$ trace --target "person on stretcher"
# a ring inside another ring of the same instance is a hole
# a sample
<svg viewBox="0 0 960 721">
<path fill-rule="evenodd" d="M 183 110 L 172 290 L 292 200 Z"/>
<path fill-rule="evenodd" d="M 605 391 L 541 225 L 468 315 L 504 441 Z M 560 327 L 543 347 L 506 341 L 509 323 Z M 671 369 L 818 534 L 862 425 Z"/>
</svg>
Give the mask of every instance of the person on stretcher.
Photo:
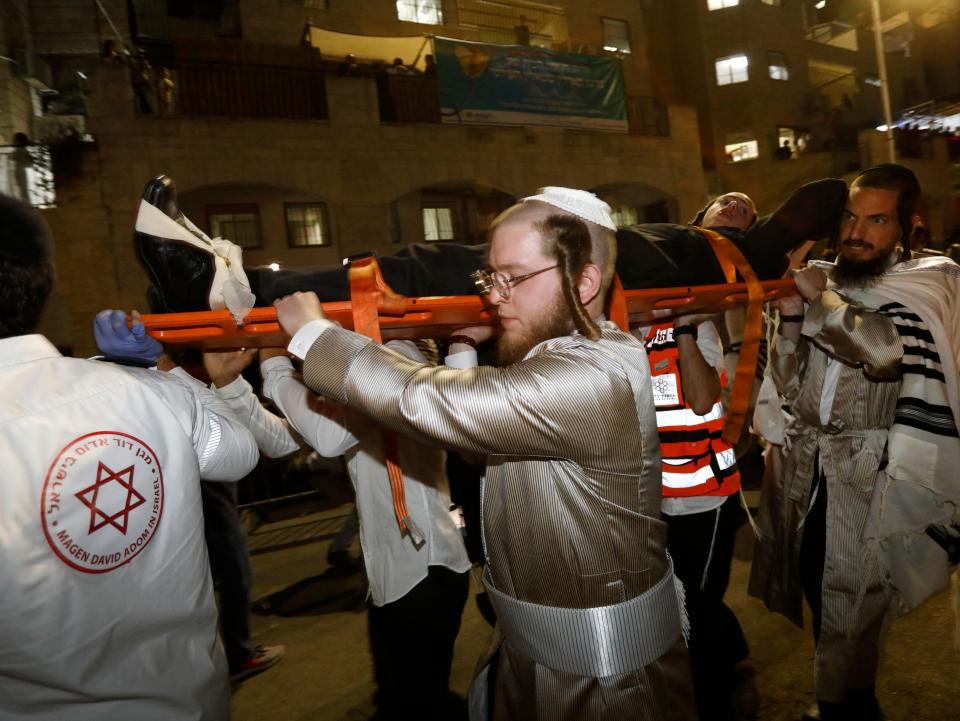
<svg viewBox="0 0 960 721">
<path fill-rule="evenodd" d="M 837 226 L 847 195 L 846 183 L 837 179 L 824 179 L 803 185 L 772 214 L 760 218 L 750 197 L 736 192 L 723 194 L 701 210 L 690 224 L 648 223 L 618 228 L 616 272 L 626 289 L 698 286 L 725 282 L 721 266 L 700 227 L 721 233 L 738 247 L 761 280 L 779 279 L 788 268 L 787 254 L 807 241 L 828 237 Z M 243 268 L 240 248 L 226 239 L 211 239 L 179 212 L 173 180 L 161 175 L 147 183 L 134 229 L 135 250 L 151 281 L 150 302 L 155 312 L 182 312 L 229 308 L 239 319 L 246 308 L 266 305 L 295 291 L 314 291 L 322 301 L 349 300 L 347 269 L 342 266 L 285 269 Z M 485 266 L 486 245 L 412 244 L 393 255 L 377 259 L 387 284 L 397 293 L 409 297 L 468 295 L 477 292 L 471 273 Z"/>
</svg>

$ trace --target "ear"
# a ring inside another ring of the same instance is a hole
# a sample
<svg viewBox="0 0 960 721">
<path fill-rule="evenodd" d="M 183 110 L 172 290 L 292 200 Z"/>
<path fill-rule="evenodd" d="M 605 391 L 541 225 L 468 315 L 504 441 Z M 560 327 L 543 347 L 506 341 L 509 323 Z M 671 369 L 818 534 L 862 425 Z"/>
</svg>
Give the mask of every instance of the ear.
<svg viewBox="0 0 960 721">
<path fill-rule="evenodd" d="M 581 272 L 578 284 L 578 290 L 581 302 L 585 306 L 595 299 L 599 293 L 602 283 L 602 273 L 598 266 L 592 262 L 588 262 Z"/>
<path fill-rule="evenodd" d="M 911 216 L 911 231 L 915 231 L 918 227 L 922 227 L 924 224 L 921 216 L 917 214 Z"/>
</svg>

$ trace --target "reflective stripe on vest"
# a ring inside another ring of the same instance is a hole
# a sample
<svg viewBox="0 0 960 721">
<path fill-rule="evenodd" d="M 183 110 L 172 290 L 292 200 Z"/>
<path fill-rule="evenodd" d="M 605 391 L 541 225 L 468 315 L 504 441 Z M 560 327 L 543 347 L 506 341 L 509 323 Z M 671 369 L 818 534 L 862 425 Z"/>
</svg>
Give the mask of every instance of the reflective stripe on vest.
<svg viewBox="0 0 960 721">
<path fill-rule="evenodd" d="M 687 404 L 683 395 L 678 358 L 678 348 L 673 336 L 672 323 L 664 323 L 651 328 L 645 340 L 650 363 L 663 461 L 662 468 L 662 492 L 665 497 L 683 497 L 708 495 L 725 496 L 735 493 L 741 486 L 734 450 L 722 437 L 724 418 L 722 406 L 718 399 L 705 415 L 698 415 Z"/>
</svg>

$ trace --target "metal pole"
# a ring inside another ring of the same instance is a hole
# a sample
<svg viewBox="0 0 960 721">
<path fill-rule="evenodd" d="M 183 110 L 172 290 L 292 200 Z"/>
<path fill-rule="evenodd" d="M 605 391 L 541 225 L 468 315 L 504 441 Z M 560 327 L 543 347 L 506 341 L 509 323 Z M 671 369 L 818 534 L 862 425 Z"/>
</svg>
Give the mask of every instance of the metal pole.
<svg viewBox="0 0 960 721">
<path fill-rule="evenodd" d="M 881 26 L 879 6 L 879 0 L 871 0 L 871 9 L 879 77 L 886 130 L 886 140 L 888 161 L 892 163 L 896 162 L 896 157 L 893 124 L 890 99 L 889 86 Z"/>
<path fill-rule="evenodd" d="M 121 51 L 126 47 L 126 43 L 124 41 L 112 19 L 100 0 L 95 0 L 95 3 L 105 18 L 114 34 L 120 44 L 120 48 L 117 49 Z"/>
</svg>

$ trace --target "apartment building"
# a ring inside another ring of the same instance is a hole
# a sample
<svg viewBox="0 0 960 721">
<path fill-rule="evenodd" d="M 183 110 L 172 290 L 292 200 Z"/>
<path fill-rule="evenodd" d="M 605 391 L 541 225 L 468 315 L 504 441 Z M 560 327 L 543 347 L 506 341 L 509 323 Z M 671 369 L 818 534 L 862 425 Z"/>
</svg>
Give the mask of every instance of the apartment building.
<svg viewBox="0 0 960 721">
<path fill-rule="evenodd" d="M 666 102 L 693 104 L 698 112 L 704 163 L 713 192 L 738 190 L 751 194 L 762 210 L 770 210 L 803 182 L 826 176 L 846 176 L 869 163 L 889 159 L 877 156 L 877 139 L 864 132 L 884 124 L 878 68 L 869 0 L 667 0 L 651 4 L 646 12 L 657 55 L 671 60 L 652 67 L 654 93 Z M 960 61 L 950 47 L 960 35 L 960 3 L 956 0 L 882 0 L 880 7 L 892 109 L 898 126 L 917 125 L 917 112 L 926 113 L 922 124 L 931 125 L 956 113 L 950 106 L 960 100 Z M 960 221 L 949 195 L 951 165 L 946 138 L 940 138 L 924 149 L 930 167 L 917 167 L 931 179 L 929 204 L 934 210 L 935 235 L 944 236 Z M 906 133 L 898 132 L 899 160 L 913 166 L 918 159 Z M 938 125 L 960 132 L 960 123 L 945 120 Z"/>
</svg>

